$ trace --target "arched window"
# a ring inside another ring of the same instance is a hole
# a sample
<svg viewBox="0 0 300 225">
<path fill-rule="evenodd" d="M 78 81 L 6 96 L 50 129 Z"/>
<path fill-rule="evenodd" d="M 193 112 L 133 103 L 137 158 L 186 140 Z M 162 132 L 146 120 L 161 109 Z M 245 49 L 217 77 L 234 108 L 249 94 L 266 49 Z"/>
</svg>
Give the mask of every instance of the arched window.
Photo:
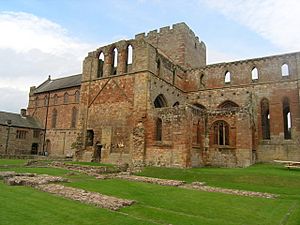
<svg viewBox="0 0 300 225">
<path fill-rule="evenodd" d="M 228 100 L 225 101 L 218 106 L 218 108 L 235 108 L 239 107 L 239 105 L 232 101 Z"/>
<path fill-rule="evenodd" d="M 133 49 L 132 45 L 128 45 L 127 50 L 127 65 L 132 64 L 133 60 Z"/>
<path fill-rule="evenodd" d="M 64 104 L 67 104 L 69 100 L 69 96 L 67 92 L 64 94 Z"/>
<path fill-rule="evenodd" d="M 177 100 L 173 105 L 173 107 L 178 107 L 179 106 L 179 102 Z"/>
<path fill-rule="evenodd" d="M 285 76 L 289 76 L 289 69 L 288 64 L 283 64 L 281 67 L 281 71 L 283 78 Z"/>
<path fill-rule="evenodd" d="M 261 102 L 261 120 L 262 134 L 262 138 L 265 139 L 270 139 L 270 119 L 269 106 L 269 102 L 265 97 Z"/>
<path fill-rule="evenodd" d="M 225 83 L 230 83 L 231 81 L 231 74 L 228 70 L 225 74 Z"/>
<path fill-rule="evenodd" d="M 98 67 L 97 79 L 98 78 L 104 77 L 103 76 L 104 61 L 104 54 L 102 51 L 99 56 Z"/>
<path fill-rule="evenodd" d="M 258 76 L 259 78 L 258 73 L 258 69 L 255 67 L 253 68 L 251 74 L 252 72 L 252 80 L 258 80 Z"/>
<path fill-rule="evenodd" d="M 213 125 L 214 145 L 224 146 L 228 146 L 229 144 L 229 125 L 224 121 L 216 121 Z"/>
<path fill-rule="evenodd" d="M 283 100 L 282 104 L 283 114 L 284 131 L 284 138 L 287 139 L 291 139 L 291 126 L 292 128 L 291 120 L 290 103 L 288 98 L 286 96 Z"/>
<path fill-rule="evenodd" d="M 44 99 L 44 106 L 48 106 L 48 96 L 45 96 Z"/>
<path fill-rule="evenodd" d="M 52 128 L 56 128 L 57 122 L 57 110 L 55 109 L 53 109 L 52 113 L 52 117 L 51 126 Z"/>
<path fill-rule="evenodd" d="M 112 54 L 112 73 L 110 74 L 115 75 L 117 74 L 118 58 L 118 52 L 117 48 L 114 48 Z"/>
<path fill-rule="evenodd" d="M 164 96 L 164 95 L 161 94 L 157 96 L 154 102 L 155 109 L 156 108 L 160 108 L 167 107 L 168 105 L 166 100 Z"/>
<path fill-rule="evenodd" d="M 58 97 L 56 93 L 53 98 L 54 105 L 57 105 L 58 103 Z"/>
<path fill-rule="evenodd" d="M 161 62 L 159 58 L 157 61 L 157 75 L 160 76 L 161 72 Z"/>
<path fill-rule="evenodd" d="M 78 111 L 76 107 L 73 107 L 72 110 L 71 124 L 71 128 L 75 128 L 76 126 L 77 119 Z"/>
<path fill-rule="evenodd" d="M 75 102 L 78 103 L 79 103 L 80 99 L 80 93 L 81 92 L 77 91 L 75 93 Z"/>
<path fill-rule="evenodd" d="M 159 117 L 156 121 L 156 141 L 162 141 L 162 121 Z"/>
</svg>

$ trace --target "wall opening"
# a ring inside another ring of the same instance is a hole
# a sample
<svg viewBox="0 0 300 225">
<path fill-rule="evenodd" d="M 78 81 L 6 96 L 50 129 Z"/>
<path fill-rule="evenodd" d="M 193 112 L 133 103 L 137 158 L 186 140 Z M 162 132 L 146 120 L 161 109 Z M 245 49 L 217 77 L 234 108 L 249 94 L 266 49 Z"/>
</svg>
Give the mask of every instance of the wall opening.
<svg viewBox="0 0 300 225">
<path fill-rule="evenodd" d="M 98 78 L 104 77 L 103 76 L 104 60 L 104 54 L 102 51 L 99 56 L 98 65 L 97 79 Z"/>
<path fill-rule="evenodd" d="M 258 70 L 255 66 L 252 70 L 251 75 L 252 73 L 252 81 L 258 80 L 259 76 L 258 74 Z"/>
<path fill-rule="evenodd" d="M 227 84 L 231 82 L 231 74 L 228 70 L 225 74 L 225 80 L 224 78 L 225 84 Z"/>
<path fill-rule="evenodd" d="M 228 100 L 225 101 L 218 106 L 218 108 L 238 108 L 239 106 L 239 105 L 232 101 Z"/>
<path fill-rule="evenodd" d="M 265 97 L 261 102 L 261 120 L 262 138 L 265 139 L 270 139 L 270 117 L 269 106 L 269 102 Z"/>
<path fill-rule="evenodd" d="M 93 146 L 94 138 L 94 131 L 90 129 L 91 130 L 87 130 L 86 137 L 86 146 Z"/>
<path fill-rule="evenodd" d="M 112 69 L 111 73 L 112 75 L 116 75 L 117 74 L 118 60 L 118 52 L 117 48 L 114 48 L 112 54 Z"/>
<path fill-rule="evenodd" d="M 75 93 L 75 102 L 78 103 L 79 103 L 80 99 L 80 93 L 81 92 L 77 91 Z"/>
<path fill-rule="evenodd" d="M 159 118 L 157 118 L 156 123 L 156 141 L 162 141 L 162 120 Z"/>
<path fill-rule="evenodd" d="M 288 64 L 283 64 L 281 67 L 281 73 L 283 77 L 288 76 L 289 76 L 289 68 Z"/>
<path fill-rule="evenodd" d="M 69 101 L 69 96 L 67 92 L 64 94 L 64 104 L 67 104 Z"/>
<path fill-rule="evenodd" d="M 157 75 L 160 76 L 161 74 L 161 62 L 159 58 L 157 61 Z"/>
<path fill-rule="evenodd" d="M 291 120 L 290 103 L 288 98 L 284 98 L 283 101 L 283 114 L 284 130 L 284 139 L 291 139 L 291 131 L 292 125 Z"/>
<path fill-rule="evenodd" d="M 224 146 L 228 146 L 229 144 L 229 125 L 224 121 L 216 121 L 213 125 L 214 145 Z"/>
<path fill-rule="evenodd" d="M 77 121 L 78 111 L 76 107 L 73 107 L 72 110 L 71 124 L 71 128 L 75 128 L 76 126 Z"/>
<path fill-rule="evenodd" d="M 161 94 L 157 96 L 154 102 L 154 104 L 155 108 L 159 108 L 168 107 L 168 105 L 166 99 L 163 94 Z"/>
</svg>

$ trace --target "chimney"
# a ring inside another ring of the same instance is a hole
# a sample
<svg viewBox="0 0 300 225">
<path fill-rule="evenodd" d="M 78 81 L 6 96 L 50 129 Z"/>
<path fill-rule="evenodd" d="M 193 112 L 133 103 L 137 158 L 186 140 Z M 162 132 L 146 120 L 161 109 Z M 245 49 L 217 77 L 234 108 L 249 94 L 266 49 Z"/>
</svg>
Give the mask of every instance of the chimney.
<svg viewBox="0 0 300 225">
<path fill-rule="evenodd" d="M 20 111 L 20 115 L 23 117 L 26 117 L 26 109 L 21 109 Z"/>
</svg>

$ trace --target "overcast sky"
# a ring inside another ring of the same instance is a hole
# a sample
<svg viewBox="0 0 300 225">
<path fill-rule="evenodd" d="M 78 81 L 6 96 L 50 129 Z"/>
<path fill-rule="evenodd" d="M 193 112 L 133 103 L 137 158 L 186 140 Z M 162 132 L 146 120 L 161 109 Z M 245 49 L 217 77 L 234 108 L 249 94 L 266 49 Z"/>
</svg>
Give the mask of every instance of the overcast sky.
<svg viewBox="0 0 300 225">
<path fill-rule="evenodd" d="M 122 39 L 128 39 L 133 38 L 135 34 L 148 31 L 179 22 L 186 22 L 201 40 L 205 42 L 207 47 L 208 63 L 222 62 L 291 52 L 300 51 L 300 18 L 298 14 L 300 10 L 300 1 L 296 0 L 191 0 L 187 1 L 179 0 L 61 0 L 42 1 L 33 0 L 0 0 L 0 111 L 19 112 L 19 108 L 27 108 L 29 86 L 37 86 L 51 75 L 52 78 L 81 73 L 82 60 L 89 52 L 103 45 Z"/>
</svg>

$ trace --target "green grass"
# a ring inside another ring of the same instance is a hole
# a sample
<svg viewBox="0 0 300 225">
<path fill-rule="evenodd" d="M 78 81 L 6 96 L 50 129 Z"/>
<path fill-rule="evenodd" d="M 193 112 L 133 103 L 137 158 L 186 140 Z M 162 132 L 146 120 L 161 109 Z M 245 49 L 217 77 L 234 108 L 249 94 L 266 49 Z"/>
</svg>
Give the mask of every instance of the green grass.
<svg viewBox="0 0 300 225">
<path fill-rule="evenodd" d="M 110 164 L 106 164 L 94 162 L 85 162 L 71 161 L 67 161 L 64 163 L 71 164 L 85 165 L 92 166 L 101 166 L 114 167 L 114 165 Z"/>
<path fill-rule="evenodd" d="M 25 164 L 28 160 L 18 159 L 0 159 L 0 166 L 6 165 L 10 166 L 8 165 L 21 165 Z"/>
<path fill-rule="evenodd" d="M 138 201 L 132 206 L 124 208 L 117 212 L 102 209 L 58 197 L 27 187 L 15 187 L 7 186 L 0 182 L 0 224 L 21 225 L 47 224 L 51 225 L 62 224 L 82 225 L 87 224 L 175 224 L 181 225 L 188 224 L 221 225 L 255 225 L 259 224 L 266 225 L 300 225 L 300 170 L 293 170 L 289 171 L 280 166 L 261 164 L 242 169 L 203 168 L 189 169 L 147 168 L 139 175 L 189 181 L 204 181 L 213 186 L 232 188 L 255 191 L 260 191 L 281 194 L 279 199 L 267 199 L 229 195 L 218 193 L 211 193 L 199 191 L 134 182 L 116 179 L 100 180 L 82 174 L 68 175 L 68 171 L 60 169 L 48 168 L 13 168 L 13 171 L 45 173 L 68 177 L 71 182 L 64 184 L 66 185 L 117 197 L 132 199 Z"/>
</svg>

